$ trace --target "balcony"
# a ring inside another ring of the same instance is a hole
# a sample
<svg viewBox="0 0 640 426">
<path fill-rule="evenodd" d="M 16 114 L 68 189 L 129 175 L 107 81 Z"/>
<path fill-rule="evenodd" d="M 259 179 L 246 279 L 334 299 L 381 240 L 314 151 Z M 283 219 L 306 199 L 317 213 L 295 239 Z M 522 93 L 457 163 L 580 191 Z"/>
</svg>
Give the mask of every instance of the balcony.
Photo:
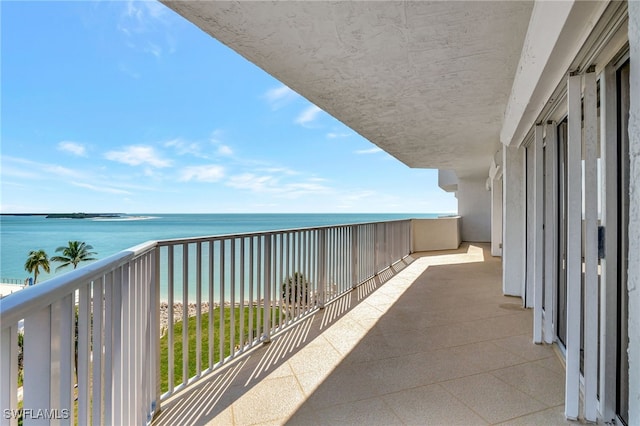
<svg viewBox="0 0 640 426">
<path fill-rule="evenodd" d="M 501 296 L 501 260 L 491 257 L 488 245 L 464 243 L 459 250 L 415 253 L 379 277 L 346 294 L 246 356 L 166 401 L 154 425 L 189 424 L 386 424 L 544 424 L 564 424 L 564 369 L 552 347 L 531 344 L 532 315 L 530 310 L 521 309 L 521 299 Z"/>
<path fill-rule="evenodd" d="M 487 424 L 508 421 L 520 424 L 563 423 L 564 370 L 552 348 L 531 344 L 532 317 L 518 299 L 501 296 L 501 260 L 491 257 L 486 245 L 464 244 L 457 250 L 410 253 L 421 240 L 411 220 L 165 241 L 147 243 L 6 298 L 0 306 L 2 333 L 0 400 L 3 408 L 21 411 L 26 424 L 47 423 L 52 415 L 65 422 L 84 424 L 332 424 L 357 423 L 384 424 Z M 24 318 L 24 376 L 22 392 L 18 393 L 18 335 Z M 161 322 L 161 300 L 166 300 L 167 324 Z M 2 422 L 16 425 L 18 415 L 4 416 Z M 54 412 L 36 417 L 44 409 Z"/>
</svg>

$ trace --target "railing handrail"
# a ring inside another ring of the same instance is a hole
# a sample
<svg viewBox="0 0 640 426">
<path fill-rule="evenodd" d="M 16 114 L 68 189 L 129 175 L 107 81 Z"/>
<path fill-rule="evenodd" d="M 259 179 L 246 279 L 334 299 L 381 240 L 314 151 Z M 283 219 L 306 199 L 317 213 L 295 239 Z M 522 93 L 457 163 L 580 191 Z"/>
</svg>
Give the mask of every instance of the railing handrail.
<svg viewBox="0 0 640 426">
<path fill-rule="evenodd" d="M 64 274 L 47 280 L 45 285 L 33 285 L 0 300 L 0 329 L 5 329 L 16 323 L 35 310 L 42 309 L 78 289 L 81 285 L 94 280 L 124 264 L 135 257 L 151 250 L 157 246 L 157 241 L 150 241 L 145 243 L 126 249 L 115 254 Z"/>
<path fill-rule="evenodd" d="M 110 256 L 46 281 L 46 285 L 34 285 L 12 294 L 10 298 L 4 298 L 0 303 L 0 328 L 6 328 L 23 318 L 28 312 L 46 307 L 57 300 L 76 290 L 84 283 L 91 281 L 120 266 L 137 256 L 154 248 L 177 244 L 184 244 L 240 238 L 263 236 L 285 233 L 377 224 L 410 221 L 412 218 L 399 219 L 352 223 L 326 225 L 275 230 L 179 238 L 156 240 L 149 241 L 124 250 Z"/>
<path fill-rule="evenodd" d="M 243 238 L 278 234 L 302 231 L 310 231 L 335 228 L 376 224 L 400 222 L 410 221 L 413 218 L 406 218 L 404 219 L 399 219 L 352 223 L 326 225 L 306 227 L 296 228 L 288 228 L 276 230 L 270 230 L 240 233 L 214 235 L 204 236 L 164 239 L 156 241 L 159 247 L 175 244 L 195 243 L 209 241 L 215 241 L 233 238 Z"/>
</svg>

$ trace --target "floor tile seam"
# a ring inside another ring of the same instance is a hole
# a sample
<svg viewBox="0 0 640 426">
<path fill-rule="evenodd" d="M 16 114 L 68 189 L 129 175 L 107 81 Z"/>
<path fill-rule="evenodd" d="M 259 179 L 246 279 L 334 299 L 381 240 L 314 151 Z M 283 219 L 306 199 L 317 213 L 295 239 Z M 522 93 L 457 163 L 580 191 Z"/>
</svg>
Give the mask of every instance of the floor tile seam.
<svg viewBox="0 0 640 426">
<path fill-rule="evenodd" d="M 517 356 L 526 360 L 533 363 L 539 361 L 550 358 L 553 355 L 543 357 L 541 358 L 529 359 L 524 357 L 515 351 L 508 348 L 509 347 L 504 347 L 499 345 L 494 342 L 493 344 Z M 552 371 L 554 371 L 549 368 L 544 368 Z M 500 340 L 502 339 L 498 339 L 496 340 Z"/>
<path fill-rule="evenodd" d="M 486 340 L 488 341 L 473 341 L 460 344 L 456 344 L 451 346 L 446 346 L 437 348 L 432 351 L 431 350 L 427 351 L 422 351 L 425 352 L 430 352 L 443 351 L 447 350 L 460 348 L 464 346 L 474 345 L 474 344 L 490 342 L 490 340 Z"/>
<path fill-rule="evenodd" d="M 440 383 L 451 382 L 455 380 L 458 380 L 459 378 L 456 379 L 453 379 L 437 383 L 435 384 L 437 385 L 453 398 L 464 406 L 481 419 L 488 425 L 492 423 L 482 415 L 479 413 L 472 407 L 459 398 L 452 392 Z M 477 375 L 479 374 L 474 374 Z"/>
<path fill-rule="evenodd" d="M 487 372 L 503 383 L 516 390 L 522 393 L 543 405 L 547 409 L 552 407 L 554 407 L 540 400 L 525 390 L 517 387 L 507 382 L 494 374 L 492 373 L 497 370 L 494 370 L 490 372 Z"/>
<path fill-rule="evenodd" d="M 236 426 L 237 424 L 235 417 L 235 413 L 234 404 L 233 402 L 229 407 L 231 411 L 232 426 Z M 222 414 L 222 412 L 218 414 L 218 415 Z"/>
<path fill-rule="evenodd" d="M 534 397 L 510 384 L 497 377 L 489 372 L 483 372 L 470 375 L 464 377 L 478 376 L 484 374 L 488 374 L 497 379 L 501 382 L 532 399 L 540 404 L 545 408 L 508 419 L 503 420 L 497 423 L 493 423 L 478 413 L 458 398 L 452 393 L 444 386 L 441 386 L 450 393 L 457 399 L 479 416 L 490 425 L 495 425 L 509 421 L 519 417 L 522 417 L 530 415 L 540 411 L 542 411 L 558 406 L 549 406 L 543 402 L 540 401 Z M 437 384 L 444 384 L 442 383 L 452 382 L 459 379 L 453 379 L 440 382 Z"/>
<path fill-rule="evenodd" d="M 473 324 L 474 323 L 478 321 L 485 320 L 501 318 L 511 316 L 523 315 L 525 313 L 519 313 L 515 314 L 509 314 L 493 316 L 475 319 L 471 320 L 467 320 L 451 322 L 450 325 L 463 325 L 469 323 Z M 510 337 L 519 336 L 524 334 L 525 333 L 520 333 L 518 334 L 506 336 L 502 336 L 499 338 Z M 438 327 L 442 327 L 440 326 L 430 326 L 425 328 Z"/>
<path fill-rule="evenodd" d="M 559 372 L 550 367 L 547 367 L 543 365 L 539 365 L 540 367 L 552 372 L 556 374 L 559 374 L 563 376 L 566 374 L 566 367 L 560 361 L 560 365 L 563 371 L 562 373 Z M 557 356 L 554 354 L 550 356 L 536 360 L 532 362 L 538 362 L 546 360 L 550 358 L 553 358 L 557 360 Z"/>
<path fill-rule="evenodd" d="M 474 340 L 460 344 L 457 344 L 452 346 L 448 346 L 440 348 L 438 349 L 451 349 L 472 344 L 483 343 L 490 343 L 495 340 L 497 340 L 494 338 L 487 338 L 489 339 L 481 340 Z"/>
<path fill-rule="evenodd" d="M 492 302 L 476 303 L 475 302 L 474 306 L 479 307 L 484 306 L 488 307 L 495 306 L 495 301 Z M 433 313 L 448 312 L 449 310 L 450 309 L 442 308 L 440 309 L 436 309 L 432 311 Z"/>
<path fill-rule="evenodd" d="M 394 408 L 385 400 L 385 396 L 392 394 L 390 393 L 388 394 L 384 394 L 378 397 L 382 400 L 383 404 L 393 413 L 395 417 L 399 419 L 400 424 L 407 426 L 411 426 L 411 424 L 410 423 L 406 423 Z M 395 392 L 391 392 L 394 393 L 398 393 L 403 391 L 397 391 Z"/>
<path fill-rule="evenodd" d="M 493 345 L 496 349 L 505 350 L 506 349 L 494 344 L 490 339 L 486 341 L 481 341 L 466 343 L 459 345 L 444 347 L 431 350 L 421 351 L 416 352 L 422 353 L 426 353 L 442 351 L 461 348 L 461 347 L 466 346 L 475 345 L 481 343 L 488 343 Z M 508 352 L 523 361 L 516 364 L 513 364 L 514 366 L 530 362 L 534 362 L 535 361 L 530 361 L 523 357 L 517 354 L 512 353 L 509 350 Z M 501 368 L 507 368 L 506 366 Z"/>
<path fill-rule="evenodd" d="M 524 360 L 526 361 L 522 362 L 503 367 L 488 370 L 485 372 L 489 373 L 493 374 L 493 373 L 498 371 L 522 366 L 528 364 L 534 364 L 538 361 L 534 361 Z M 545 370 L 550 371 L 555 374 L 557 375 L 558 373 L 551 370 L 545 368 Z M 544 367 L 540 366 L 538 366 L 542 368 Z"/>
<path fill-rule="evenodd" d="M 361 303 L 361 304 L 365 304 L 369 307 L 376 310 L 377 311 L 381 313 L 379 314 L 383 314 L 386 312 L 381 311 L 378 307 L 372 304 L 365 298 Z"/>
<path fill-rule="evenodd" d="M 329 339 L 325 338 L 325 339 L 330 347 L 339 354 L 340 358 L 341 358 L 340 363 L 344 362 L 344 360 L 348 354 L 342 354 L 342 353 Z M 350 354 L 353 349 L 353 348 L 349 351 Z"/>
<path fill-rule="evenodd" d="M 351 404 L 364 401 L 371 399 L 378 398 L 383 399 L 381 398 L 385 395 L 381 393 L 376 392 L 373 396 L 368 396 L 360 398 L 356 397 L 357 398 L 347 402 L 339 402 L 333 403 L 319 407 L 314 407 L 312 404 L 311 409 L 312 411 L 317 413 L 319 411 L 327 409 L 344 405 Z"/>
<path fill-rule="evenodd" d="M 403 421 L 403 420 L 401 416 L 399 416 L 397 412 L 385 401 L 382 395 L 376 397 L 373 397 L 379 399 L 389 412 L 391 412 L 398 422 L 397 424 L 406 425 L 408 424 Z"/>
<path fill-rule="evenodd" d="M 492 426 L 497 426 L 502 425 L 506 423 L 520 418 L 524 418 L 533 415 L 544 412 L 557 407 L 564 406 L 564 404 L 560 404 L 552 406 L 546 407 L 542 409 L 531 412 L 527 414 L 520 415 L 509 419 L 504 420 L 498 423 L 494 423 L 490 425 Z M 577 424 L 576 423 L 568 422 L 565 418 L 565 420 L 569 425 L 573 424 Z"/>
<path fill-rule="evenodd" d="M 378 320 L 383 316 L 387 313 L 386 312 L 381 310 L 376 306 L 371 304 L 368 304 L 368 306 L 376 311 L 377 316 L 369 318 L 370 319 L 374 319 Z M 357 321 L 354 317 L 360 317 L 363 315 L 359 315 L 358 312 L 353 312 L 353 310 L 351 310 L 344 316 L 349 316 L 352 320 Z"/>
<path fill-rule="evenodd" d="M 541 358 L 529 359 L 524 357 L 519 353 L 515 351 L 510 349 L 509 347 L 505 347 L 495 343 L 494 341 L 503 340 L 503 337 L 498 339 L 494 339 L 490 342 L 497 347 L 505 350 L 518 357 L 524 359 L 528 363 L 535 363 L 551 358 L 556 358 L 554 353 L 549 354 Z M 558 375 L 558 372 L 548 367 L 542 366 L 544 365 L 539 365 L 540 367 L 552 372 Z M 508 337 L 514 337 L 513 335 Z M 536 344 L 535 346 L 540 346 Z"/>
<path fill-rule="evenodd" d="M 299 388 L 300 392 L 302 396 L 302 401 L 301 405 L 300 405 L 296 406 L 293 413 L 289 413 L 287 418 L 291 418 L 293 414 L 295 414 L 302 404 L 306 403 L 307 397 L 298 380 L 296 376 L 294 375 L 295 380 Z M 250 425 L 258 425 L 263 424 L 269 422 L 276 421 L 282 417 L 269 417 L 263 418 L 259 421 L 247 424 Z M 230 406 L 232 410 L 232 421 L 234 425 L 238 424 L 235 418 L 235 406 L 238 404 L 238 400 L 235 400 Z"/>
<path fill-rule="evenodd" d="M 304 388 L 301 383 L 299 377 L 298 379 L 298 374 L 295 373 L 295 370 L 294 373 L 294 377 L 297 384 L 300 389 L 306 403 L 306 400 L 314 393 L 308 394 L 305 392 Z M 317 387 L 313 390 L 317 389 Z"/>
<path fill-rule="evenodd" d="M 349 361 L 344 365 L 353 366 L 360 366 L 363 364 L 380 362 L 381 361 L 389 361 L 396 360 L 403 357 L 407 356 L 418 355 L 416 354 L 427 353 L 431 351 L 417 351 L 410 353 L 404 353 L 396 355 L 388 356 L 380 358 L 360 360 Z"/>
<path fill-rule="evenodd" d="M 439 325 L 435 325 L 426 327 L 424 328 L 439 327 L 440 327 L 448 325 L 464 325 L 468 323 L 474 323 L 478 321 L 493 319 L 496 319 L 508 316 L 512 315 L 511 314 L 508 314 L 504 315 L 499 315 L 487 317 L 478 318 L 469 320 L 460 320 L 462 321 L 456 320 L 448 321 L 447 323 Z M 510 335 L 512 336 L 505 336 L 508 337 L 512 337 L 515 335 Z"/>
<path fill-rule="evenodd" d="M 410 356 L 420 354 L 426 354 L 431 353 L 437 350 L 431 350 L 423 351 L 417 350 L 414 352 L 405 352 L 401 354 L 388 356 L 367 360 L 363 360 L 349 361 L 347 365 L 358 365 L 366 363 L 371 363 L 381 361 L 388 361 L 400 358 L 406 356 Z"/>
<path fill-rule="evenodd" d="M 529 363 L 534 361 L 530 360 L 529 360 L 521 355 L 501 346 L 496 344 L 494 339 L 482 343 L 487 343 L 491 345 L 497 349 L 503 351 L 505 351 L 522 361 L 513 365 L 519 365 Z"/>
</svg>

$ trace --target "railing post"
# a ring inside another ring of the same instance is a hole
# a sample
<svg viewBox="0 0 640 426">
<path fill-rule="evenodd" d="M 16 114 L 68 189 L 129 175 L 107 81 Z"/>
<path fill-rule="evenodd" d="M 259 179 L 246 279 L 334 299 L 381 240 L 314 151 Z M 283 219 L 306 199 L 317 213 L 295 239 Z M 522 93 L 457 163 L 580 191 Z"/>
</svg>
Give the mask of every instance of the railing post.
<svg viewBox="0 0 640 426">
<path fill-rule="evenodd" d="M 351 272 L 352 288 L 355 289 L 358 284 L 358 225 L 352 225 L 351 228 Z"/>
<path fill-rule="evenodd" d="M 1 329 L 0 337 L 0 375 L 3 379 L 0 388 L 0 407 L 6 409 L 17 410 L 17 383 L 18 361 L 18 335 L 16 326 L 12 326 Z M 6 417 L 4 415 L 0 417 L 0 424 L 13 426 L 17 424 L 17 416 Z"/>
<path fill-rule="evenodd" d="M 151 407 L 153 417 L 161 410 L 161 387 L 160 348 L 160 274 L 160 248 L 156 245 L 152 259 L 151 295 L 151 299 L 152 319 L 153 327 L 151 331 L 151 342 L 153 367 L 152 372 L 151 389 L 153 393 L 153 399 Z M 171 317 L 168 322 L 172 322 Z"/>
<path fill-rule="evenodd" d="M 318 308 L 323 310 L 325 306 L 326 290 L 327 283 L 326 282 L 326 235 L 327 229 L 323 228 L 319 230 L 318 241 Z"/>
<path fill-rule="evenodd" d="M 50 406 L 51 396 L 50 368 L 51 363 L 51 305 L 33 313 L 24 320 L 24 387 L 25 391 L 23 408 L 34 412 Z M 48 424 L 49 420 L 43 417 L 25 419 L 27 424 Z"/>
<path fill-rule="evenodd" d="M 270 343 L 271 328 L 270 324 L 271 314 L 271 303 L 270 299 L 271 291 L 271 258 L 272 234 L 265 235 L 264 258 L 264 267 L 263 271 L 264 283 L 264 299 L 263 322 L 264 326 L 263 331 L 263 343 Z"/>
<path fill-rule="evenodd" d="M 51 381 L 52 385 L 51 400 L 50 404 L 51 408 L 65 409 L 69 410 L 68 419 L 60 419 L 60 424 L 70 424 L 73 415 L 71 410 L 72 406 L 74 385 L 73 378 L 74 336 L 75 324 L 74 308 L 75 304 L 72 301 L 72 294 L 60 299 L 51 305 L 51 313 L 52 335 L 57 337 L 52 337 L 51 352 Z"/>
<path fill-rule="evenodd" d="M 91 297 L 89 285 L 84 285 L 79 289 L 78 318 L 77 355 L 78 361 L 77 370 L 78 382 L 78 422 L 81 424 L 89 424 L 89 401 L 90 397 L 89 382 L 89 348 L 90 344 L 89 339 L 89 322 L 91 321 L 90 312 Z"/>
<path fill-rule="evenodd" d="M 375 276 L 378 272 L 378 243 L 379 245 L 378 237 L 378 225 L 377 223 L 373 225 L 373 244 L 374 248 L 373 253 L 373 268 L 372 275 Z"/>
</svg>

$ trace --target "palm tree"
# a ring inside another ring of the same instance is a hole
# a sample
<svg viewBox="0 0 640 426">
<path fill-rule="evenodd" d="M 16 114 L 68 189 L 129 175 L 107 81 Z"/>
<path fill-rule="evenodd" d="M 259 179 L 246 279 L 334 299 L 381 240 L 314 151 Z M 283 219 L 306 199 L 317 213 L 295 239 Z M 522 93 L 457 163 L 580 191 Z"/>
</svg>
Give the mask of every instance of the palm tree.
<svg viewBox="0 0 640 426">
<path fill-rule="evenodd" d="M 34 279 L 33 284 L 36 284 L 39 272 L 39 268 L 42 268 L 45 272 L 49 273 L 50 269 L 49 258 L 45 251 L 41 249 L 42 250 L 34 250 L 29 252 L 28 258 L 25 264 L 25 270 L 29 272 L 34 274 Z"/>
<path fill-rule="evenodd" d="M 63 263 L 55 269 L 56 271 L 72 264 L 75 270 L 80 262 L 96 260 L 96 258 L 90 256 L 97 254 L 96 252 L 92 252 L 93 247 L 84 242 L 76 241 L 69 241 L 67 246 L 57 247 L 56 252 L 62 252 L 62 256 L 55 256 L 50 259 L 53 261 Z"/>
</svg>

